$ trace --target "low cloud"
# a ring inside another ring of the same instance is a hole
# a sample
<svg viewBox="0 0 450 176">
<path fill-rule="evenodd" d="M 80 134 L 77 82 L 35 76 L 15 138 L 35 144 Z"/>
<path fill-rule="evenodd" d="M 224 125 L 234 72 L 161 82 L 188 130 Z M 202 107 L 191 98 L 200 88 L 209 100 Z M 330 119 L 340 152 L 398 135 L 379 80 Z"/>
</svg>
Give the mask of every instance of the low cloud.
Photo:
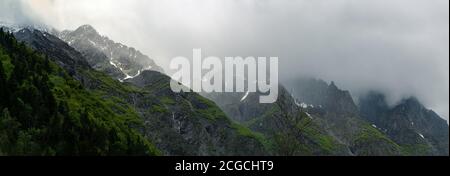
<svg viewBox="0 0 450 176">
<path fill-rule="evenodd" d="M 73 29 L 82 24 L 91 24 L 104 34 L 115 40 L 137 48 L 153 58 L 166 69 L 171 58 L 178 56 L 192 56 L 192 48 L 202 48 L 204 55 L 224 56 L 278 56 L 280 60 L 280 75 L 283 80 L 308 75 L 324 79 L 328 81 L 334 80 L 341 88 L 351 90 L 354 96 L 362 95 L 369 90 L 378 90 L 387 94 L 392 105 L 407 96 L 416 96 L 428 107 L 433 109 L 448 120 L 449 114 L 449 0 L 332 0 L 224 0 L 213 1 L 203 0 L 117 0 L 113 1 L 105 0 L 23 0 L 14 2 L 22 4 L 13 8 L 0 9 L 0 16 L 26 21 L 21 15 L 32 16 L 34 21 L 39 21 L 59 29 Z M 13 1 L 5 0 L 7 5 Z M 17 11 L 18 6 L 23 10 Z M 2 4 L 1 8 L 7 7 Z M 29 14 L 19 14 L 25 12 Z"/>
</svg>

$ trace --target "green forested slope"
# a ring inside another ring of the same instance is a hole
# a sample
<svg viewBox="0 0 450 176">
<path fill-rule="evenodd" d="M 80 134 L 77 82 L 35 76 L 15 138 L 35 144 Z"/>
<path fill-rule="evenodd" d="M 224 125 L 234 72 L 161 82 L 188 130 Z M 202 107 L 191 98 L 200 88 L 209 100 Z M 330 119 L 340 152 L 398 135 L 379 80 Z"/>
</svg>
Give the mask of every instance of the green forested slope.
<svg viewBox="0 0 450 176">
<path fill-rule="evenodd" d="M 44 56 L 37 53 L 16 40 L 11 34 L 6 33 L 1 30 L 0 36 L 0 155 L 156 155 L 160 152 L 134 128 L 143 125 L 135 110 L 131 109 L 116 110 L 118 106 L 111 102 L 105 101 L 97 95 L 83 88 L 81 84 L 66 74 L 66 72 Z"/>
</svg>

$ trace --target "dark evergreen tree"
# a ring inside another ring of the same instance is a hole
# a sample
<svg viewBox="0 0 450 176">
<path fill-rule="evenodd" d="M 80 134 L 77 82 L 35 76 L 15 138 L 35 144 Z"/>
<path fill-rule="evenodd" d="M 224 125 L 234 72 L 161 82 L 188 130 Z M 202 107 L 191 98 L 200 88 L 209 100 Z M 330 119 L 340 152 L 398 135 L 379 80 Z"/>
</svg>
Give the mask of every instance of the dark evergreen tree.
<svg viewBox="0 0 450 176">
<path fill-rule="evenodd" d="M 7 81 L 6 75 L 4 71 L 3 65 L 0 59 L 0 110 L 7 105 L 9 101 L 7 97 L 8 92 L 7 85 L 6 81 Z"/>
</svg>

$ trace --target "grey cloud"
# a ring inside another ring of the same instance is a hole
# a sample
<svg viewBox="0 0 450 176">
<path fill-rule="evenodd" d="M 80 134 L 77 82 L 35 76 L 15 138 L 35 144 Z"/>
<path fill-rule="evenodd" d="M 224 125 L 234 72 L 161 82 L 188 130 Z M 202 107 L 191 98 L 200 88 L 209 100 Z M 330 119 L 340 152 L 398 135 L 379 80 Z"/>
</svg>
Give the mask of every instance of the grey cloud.
<svg viewBox="0 0 450 176">
<path fill-rule="evenodd" d="M 1 1 L 0 2 L 0 22 L 5 23 L 17 24 L 22 25 L 27 25 L 25 24 L 31 25 L 37 23 L 38 23 L 38 19 L 33 17 L 30 10 L 25 4 L 26 1 L 22 0 L 3 0 Z"/>
<path fill-rule="evenodd" d="M 31 8 L 35 16 L 49 25 L 62 29 L 72 29 L 87 23 L 91 24 L 104 34 L 114 39 L 142 50 L 166 68 L 171 58 L 178 56 L 192 56 L 192 48 L 202 48 L 204 55 L 227 56 L 278 56 L 280 60 L 280 74 L 283 80 L 306 75 L 322 78 L 328 81 L 334 80 L 341 88 L 351 90 L 355 96 L 362 95 L 367 91 L 373 89 L 385 92 L 389 97 L 392 104 L 407 96 L 416 96 L 428 107 L 433 109 L 448 120 L 449 114 L 449 49 L 449 1 L 445 0 L 285 0 L 224 0 L 216 1 L 198 0 L 194 1 L 160 0 L 141 1 L 137 0 L 117 0 L 113 2 L 106 0 L 56 0 L 50 1 L 40 0 L 48 6 L 36 5 L 36 0 L 25 3 L 25 7 Z"/>
</svg>

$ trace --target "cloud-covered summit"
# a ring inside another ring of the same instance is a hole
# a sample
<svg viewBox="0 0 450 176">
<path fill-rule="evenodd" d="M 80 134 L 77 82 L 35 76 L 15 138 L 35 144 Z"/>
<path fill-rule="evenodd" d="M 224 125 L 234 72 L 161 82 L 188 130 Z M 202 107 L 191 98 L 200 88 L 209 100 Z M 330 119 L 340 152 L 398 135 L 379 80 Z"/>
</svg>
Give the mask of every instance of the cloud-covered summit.
<svg viewBox="0 0 450 176">
<path fill-rule="evenodd" d="M 351 90 L 355 97 L 373 89 L 386 93 L 392 104 L 406 97 L 415 96 L 428 107 L 434 109 L 448 120 L 449 91 L 449 0 L 335 0 L 331 1 L 321 0 L 222 0 L 215 1 L 201 0 L 147 0 L 95 0 L 2 0 L 0 8 L 0 20 L 27 22 L 39 21 L 59 29 L 74 29 L 83 24 L 91 24 L 101 33 L 128 45 L 133 46 L 152 56 L 159 63 L 167 68 L 170 59 L 176 56 L 192 56 L 192 48 L 202 48 L 204 55 L 227 56 L 278 56 L 280 60 L 280 74 L 282 79 L 308 75 L 324 79 L 328 81 L 334 80 L 341 88 Z"/>
</svg>

